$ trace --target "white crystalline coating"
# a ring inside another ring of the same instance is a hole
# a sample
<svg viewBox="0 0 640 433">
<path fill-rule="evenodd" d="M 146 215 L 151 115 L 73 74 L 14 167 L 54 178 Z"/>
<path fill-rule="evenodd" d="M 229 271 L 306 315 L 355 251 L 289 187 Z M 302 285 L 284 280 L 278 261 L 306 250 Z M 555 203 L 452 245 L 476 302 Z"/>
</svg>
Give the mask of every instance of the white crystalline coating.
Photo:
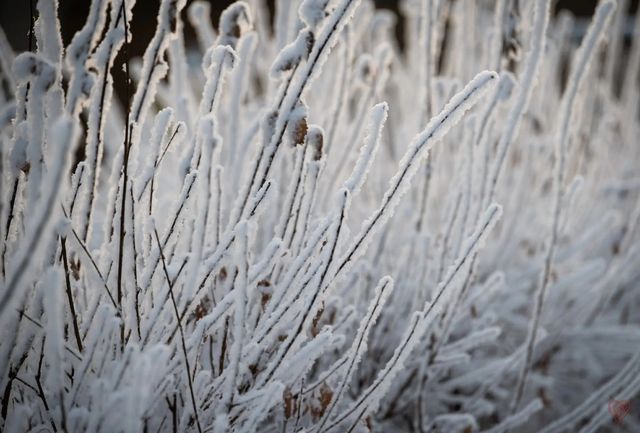
<svg viewBox="0 0 640 433">
<path fill-rule="evenodd" d="M 238 65 L 233 74 L 231 88 L 231 105 L 229 109 L 229 116 L 226 142 L 229 150 L 229 159 L 232 163 L 237 160 L 236 153 L 240 151 L 239 147 L 239 136 L 241 124 L 242 101 L 250 86 L 249 79 L 253 59 L 258 42 L 258 35 L 254 32 L 249 32 L 242 40 L 238 47 L 237 59 Z"/>
<path fill-rule="evenodd" d="M 359 415 L 371 413 L 376 410 L 382 399 L 388 391 L 394 378 L 403 368 L 405 362 L 412 351 L 416 346 L 426 330 L 426 323 L 425 318 L 422 313 L 415 313 L 412 317 L 410 322 L 391 358 L 386 364 L 384 368 L 378 373 L 374 382 L 362 392 L 361 397 L 335 418 L 336 419 L 323 430 L 328 431 L 344 422 L 348 420 L 355 414 Z"/>
<path fill-rule="evenodd" d="M 450 293 L 453 282 L 465 265 L 467 265 L 482 247 L 487 237 L 495 225 L 502 215 L 502 206 L 492 203 L 485 211 L 478 222 L 474 231 L 465 241 L 458 256 L 438 283 L 433 299 L 425 304 L 423 311 L 425 311 L 425 318 L 432 319 L 436 313 L 438 308 L 442 308 L 439 304 L 443 301 L 443 297 Z"/>
<path fill-rule="evenodd" d="M 167 66 L 163 59 L 171 38 L 175 37 L 177 22 L 180 18 L 180 14 L 187 0 L 162 0 L 158 14 L 156 31 L 143 56 L 143 63 L 141 74 L 142 79 L 137 88 L 132 100 L 131 107 L 132 121 L 140 125 L 144 123 L 148 106 L 153 102 L 159 81 L 164 77 L 167 71 Z"/>
<path fill-rule="evenodd" d="M 384 102 L 373 106 L 369 114 L 369 120 L 368 133 L 363 146 L 361 147 L 359 155 L 351 175 L 345 182 L 343 187 L 349 190 L 352 195 L 356 194 L 364 182 L 375 157 L 380 143 L 382 132 L 388 113 L 388 103 Z"/>
<path fill-rule="evenodd" d="M 205 332 L 214 325 L 218 323 L 229 314 L 229 313 L 236 301 L 236 293 L 229 293 L 222 299 L 218 303 L 212 311 L 201 319 L 198 323 L 197 327 L 193 330 L 191 335 L 187 341 L 187 347 L 191 350 L 200 344 Z"/>
<path fill-rule="evenodd" d="M 148 266 L 145 271 L 141 276 L 140 283 L 142 287 L 148 286 L 150 284 L 153 277 L 158 269 L 160 258 L 160 251 L 156 244 L 152 249 L 148 259 L 148 263 L 154 263 L 154 266 Z M 188 199 L 198 173 L 194 170 L 185 176 L 185 182 L 174 208 L 176 213 L 184 206 Z M 171 233 L 171 227 L 168 227 L 161 237 L 162 244 L 166 243 Z"/>
<path fill-rule="evenodd" d="M 637 394 L 640 389 L 640 379 L 638 377 L 629 380 L 629 381 L 621 390 L 618 395 L 618 400 L 610 401 L 607 406 L 601 405 L 599 411 L 593 416 L 588 424 L 584 426 L 580 433 L 594 433 L 599 430 L 600 427 L 611 419 L 612 415 L 611 413 L 613 408 L 614 416 L 613 414 L 614 421 L 623 421 L 628 407 L 627 403 L 631 398 Z"/>
<path fill-rule="evenodd" d="M 87 133 L 85 148 L 87 167 L 79 192 L 80 199 L 75 208 L 77 213 L 87 220 L 85 226 L 80 229 L 80 236 L 88 241 L 94 240 L 95 226 L 94 219 L 98 205 L 96 198 L 102 165 L 102 159 L 105 147 L 105 127 L 111 107 L 113 88 L 113 80 L 110 71 L 114 64 L 117 55 L 129 35 L 125 35 L 125 31 L 132 16 L 132 10 L 135 4 L 135 0 L 115 0 L 110 7 L 109 24 L 104 37 L 84 64 L 85 68 L 81 75 L 83 76 L 81 85 L 83 93 L 89 84 L 89 76 L 96 76 L 90 79 L 95 82 L 91 89 L 88 105 L 89 109 Z M 77 93 L 75 98 L 68 96 L 67 101 L 68 110 L 75 110 L 80 97 Z M 83 34 L 78 38 L 80 42 L 94 39 Z M 99 13 L 96 9 L 96 18 L 100 19 Z M 84 44 L 77 49 L 85 49 Z"/>
<path fill-rule="evenodd" d="M 234 396 L 236 392 L 236 383 L 240 366 L 239 366 L 245 334 L 245 319 L 247 304 L 247 291 L 248 283 L 247 279 L 248 267 L 247 258 L 248 250 L 248 231 L 247 222 L 241 221 L 236 230 L 236 235 L 239 239 L 235 253 L 237 258 L 238 267 L 237 286 L 234 303 L 233 330 L 233 342 L 230 348 L 229 358 L 230 360 L 227 372 L 221 400 L 222 407 L 228 410 L 233 401 Z"/>
<path fill-rule="evenodd" d="M 204 116 L 213 111 L 220 102 L 220 93 L 227 71 L 233 67 L 236 62 L 237 57 L 235 52 L 231 47 L 219 45 L 209 50 L 205 55 L 205 59 L 209 59 L 203 65 L 207 78 L 200 103 L 199 112 L 199 116 Z"/>
<path fill-rule="evenodd" d="M 13 65 L 13 74 L 22 82 L 32 79 L 40 92 L 42 92 L 49 88 L 54 82 L 57 74 L 55 65 L 39 55 L 30 53 L 22 53 L 15 58 Z"/>
<path fill-rule="evenodd" d="M 360 361 L 367 348 L 367 341 L 372 328 L 377 320 L 393 288 L 393 280 L 388 276 L 381 279 L 375 290 L 375 295 L 357 331 L 351 347 L 346 355 L 345 372 L 339 387 L 334 394 L 333 398 L 317 428 L 321 432 L 324 426 L 331 418 L 332 412 L 337 406 L 346 388 L 351 382 L 355 369 Z"/>
<path fill-rule="evenodd" d="M 301 29 L 294 41 L 283 48 L 278 54 L 271 67 L 270 77 L 275 80 L 281 79 L 284 73 L 290 71 L 298 66 L 302 60 L 306 60 L 313 46 L 314 40 L 313 32 L 310 28 L 306 27 Z"/>
<path fill-rule="evenodd" d="M 537 0 L 534 7 L 533 27 L 530 37 L 530 49 L 526 59 L 524 69 L 519 84 L 519 90 L 506 122 L 506 128 L 497 146 L 497 158 L 489 178 L 488 191 L 483 202 L 485 206 L 493 200 L 496 184 L 501 172 L 506 155 L 518 132 L 523 115 L 530 102 L 534 87 L 537 82 L 542 63 L 549 17 L 550 0 Z M 503 87 L 498 89 L 500 99 L 504 97 Z M 504 81 L 506 87 L 508 88 L 508 81 Z"/>
<path fill-rule="evenodd" d="M 451 99 L 440 113 L 431 120 L 423 131 L 415 137 L 400 163 L 400 168 L 391 180 L 380 207 L 363 223 L 359 233 L 340 261 L 338 272 L 363 253 L 375 231 L 391 217 L 401 198 L 406 192 L 412 179 L 417 172 L 419 163 L 433 145 L 445 135 L 453 125 L 459 121 L 465 112 L 473 106 L 487 90 L 488 85 L 496 80 L 498 76 L 495 72 L 486 71 L 479 74 L 465 86 L 465 88 Z"/>
<path fill-rule="evenodd" d="M 219 34 L 215 45 L 227 45 L 234 49 L 241 35 L 253 26 L 252 17 L 250 9 L 247 3 L 243 1 L 236 1 L 224 10 L 220 16 L 219 27 Z"/>
<path fill-rule="evenodd" d="M 15 104 L 10 103 L 5 106 L 0 113 L 0 131 L 2 130 L 10 124 L 12 120 L 16 118 L 17 113 Z"/>
<path fill-rule="evenodd" d="M 543 402 L 539 399 L 535 399 L 519 412 L 508 417 L 498 425 L 488 430 L 483 430 L 483 433 L 502 433 L 526 423 L 531 416 L 543 409 Z"/>
<path fill-rule="evenodd" d="M 307 134 L 307 142 L 313 149 L 312 159 L 315 161 L 322 159 L 323 152 L 324 130 L 320 126 L 316 125 L 310 125 Z"/>
<path fill-rule="evenodd" d="M 462 431 L 466 430 L 475 432 L 478 431 L 478 427 L 476 419 L 472 415 L 466 414 L 447 414 L 436 416 L 430 424 L 429 428 L 436 431 Z"/>
<path fill-rule="evenodd" d="M 189 266 L 189 273 L 190 277 L 187 281 L 187 286 L 186 293 L 188 298 L 193 298 L 196 286 L 196 280 L 202 260 L 204 247 L 205 233 L 207 223 L 209 208 L 211 175 L 214 152 L 221 143 L 221 139 L 216 130 L 215 121 L 212 116 L 207 116 L 200 120 L 196 137 L 197 142 L 201 150 L 201 163 L 198 168 L 199 174 L 196 178 L 195 182 L 197 211 L 195 219 L 195 226 L 194 233 L 191 245 L 191 254 Z"/>
<path fill-rule="evenodd" d="M 20 249 L 11 257 L 10 267 L 12 271 L 5 283 L 3 292 L 0 296 L 0 315 L 9 307 L 17 291 L 25 279 L 32 280 L 36 275 L 36 270 L 42 263 L 44 249 L 48 246 L 45 242 L 50 241 L 56 234 L 47 229 L 56 226 L 60 213 L 53 211 L 65 185 L 64 176 L 68 167 L 70 156 L 68 150 L 75 135 L 74 123 L 67 117 L 61 117 L 55 124 L 51 135 L 52 139 L 50 145 L 58 157 L 49 167 L 42 184 L 42 193 L 43 200 L 39 200 L 35 208 L 27 221 L 29 234 L 22 244 Z"/>
<path fill-rule="evenodd" d="M 252 433 L 258 431 L 258 427 L 263 419 L 267 417 L 271 409 L 279 403 L 283 393 L 284 389 L 283 383 L 275 381 L 265 387 L 266 389 L 258 402 L 254 404 L 250 414 L 247 416 L 248 422 L 241 427 L 238 431 L 238 433 Z"/>
<path fill-rule="evenodd" d="M 60 284 L 62 281 L 62 275 L 59 268 L 49 267 L 42 276 L 42 280 L 39 284 L 45 295 L 44 301 L 46 318 L 46 324 L 48 331 L 47 347 L 48 361 L 50 365 L 49 373 L 45 379 L 48 386 L 53 392 L 62 392 L 64 381 L 64 327 L 63 304 L 61 297 L 62 291 Z"/>
<path fill-rule="evenodd" d="M 387 43 L 383 43 L 375 49 L 375 58 L 377 62 L 376 66 L 375 75 L 376 80 L 373 90 L 376 95 L 382 93 L 388 83 L 391 71 L 391 66 L 393 58 L 393 49 L 391 45 Z"/>
<path fill-rule="evenodd" d="M 257 340 L 261 340 L 267 332 L 269 332 L 280 318 L 287 307 L 287 302 L 282 302 L 283 298 L 290 289 L 293 282 L 298 272 L 312 255 L 318 243 L 323 239 L 327 232 L 332 221 L 328 218 L 324 221 L 320 222 L 309 239 L 308 245 L 298 256 L 292 264 L 283 279 L 282 284 L 278 285 L 274 291 L 273 300 L 268 305 L 264 315 L 266 322 L 260 329 L 265 331 L 262 333 L 256 333 Z"/>
<path fill-rule="evenodd" d="M 326 62 L 329 54 L 335 45 L 339 34 L 351 18 L 361 0 L 341 0 L 333 11 L 316 37 L 314 44 L 307 61 L 292 80 L 292 82 L 282 100 L 274 120 L 274 132 L 265 141 L 265 147 L 262 160 L 258 161 L 256 173 L 250 185 L 249 194 L 255 194 L 256 190 L 261 186 L 268 175 L 277 151 L 281 142 L 281 138 L 287 126 L 290 114 L 296 107 L 304 91 L 313 81 L 317 76 Z"/>
<path fill-rule="evenodd" d="M 265 271 L 272 267 L 277 254 L 281 251 L 283 245 L 282 240 L 278 238 L 274 238 L 266 247 L 261 260 L 252 265 L 249 271 L 248 280 L 251 285 L 256 284 L 258 279 L 262 277 Z"/>
<path fill-rule="evenodd" d="M 540 318 L 550 282 L 551 268 L 554 260 L 559 232 L 565 185 L 567 148 L 572 118 L 575 109 L 577 93 L 596 52 L 595 48 L 600 40 L 616 5 L 615 0 L 609 0 L 598 4 L 593 20 L 577 53 L 562 101 L 560 115 L 558 122 L 555 152 L 553 189 L 554 193 L 552 212 L 552 223 L 550 236 L 546 248 L 543 265 L 537 287 L 532 315 L 527 333 L 525 358 L 519 372 L 514 399 L 511 406 L 512 412 L 516 410 L 522 396 L 528 376 L 535 343 L 540 322 Z"/>
<path fill-rule="evenodd" d="M 300 146 L 295 149 L 295 159 L 292 168 L 293 171 L 286 195 L 283 201 L 283 205 L 286 210 L 280 222 L 276 228 L 275 234 L 278 238 L 289 239 L 288 233 L 291 232 L 292 220 L 289 216 L 297 212 L 295 205 L 299 202 L 298 197 L 304 192 L 301 192 L 304 173 L 304 162 L 306 149 Z M 306 116 L 300 120 L 300 125 L 299 129 L 303 132 L 304 126 L 306 123 Z M 301 132 L 297 134 L 290 134 L 294 142 L 300 139 Z"/>
<path fill-rule="evenodd" d="M 227 45 L 217 45 L 211 47 L 205 54 L 203 60 L 203 70 L 208 76 L 211 72 L 210 69 L 214 66 L 221 68 L 223 67 L 228 68 L 232 68 L 236 61 L 237 55 L 234 49 Z"/>
<path fill-rule="evenodd" d="M 149 153 L 139 155 L 142 160 L 137 164 L 138 172 L 136 175 L 135 192 L 139 200 L 153 176 L 157 167 L 158 160 L 161 155 L 163 140 L 167 133 L 170 123 L 173 118 L 173 108 L 165 108 L 155 116 L 153 127 L 149 144 Z"/>
<path fill-rule="evenodd" d="M 326 14 L 326 10 L 329 0 L 303 0 L 299 8 L 298 12 L 302 21 L 306 24 L 312 29 L 316 28 L 319 23 L 324 19 Z"/>
<path fill-rule="evenodd" d="M 104 26 L 106 15 L 107 0 L 98 0 L 90 2 L 91 4 L 87 21 L 81 30 L 77 32 L 66 50 L 66 62 L 72 71 L 72 75 L 69 86 L 67 101 L 68 110 L 75 112 L 76 105 L 82 94 L 88 95 L 93 84 L 91 77 L 86 69 L 86 63 L 89 57 L 90 52 L 95 46 L 98 41 L 100 34 L 99 30 Z"/>
<path fill-rule="evenodd" d="M 454 342 L 442 348 L 442 353 L 445 354 L 449 353 L 452 354 L 459 352 L 466 351 L 472 349 L 477 346 L 483 346 L 490 342 L 495 341 L 501 334 L 501 327 L 491 327 L 470 334 L 462 339 Z"/>
<path fill-rule="evenodd" d="M 498 86 L 499 96 L 498 94 L 498 99 L 504 101 L 508 99 L 511 95 L 516 85 L 516 80 L 511 72 L 505 71 L 506 72 L 501 72 L 500 76 L 500 80 Z"/>
<path fill-rule="evenodd" d="M 21 133 L 16 138 L 12 149 L 9 158 L 10 165 L 14 173 L 24 169 L 27 161 L 27 150 L 29 142 Z M 16 130 L 24 130 L 25 136 L 27 128 L 26 122 L 24 122 L 20 125 L 16 126 Z"/>
<path fill-rule="evenodd" d="M 210 3 L 202 0 L 196 0 L 190 4 L 187 10 L 189 21 L 196 31 L 196 35 L 202 51 L 204 52 L 215 43 L 216 35 L 210 20 Z"/>
<path fill-rule="evenodd" d="M 36 22 L 35 34 L 37 35 L 39 50 L 46 59 L 56 64 L 60 63 L 61 56 L 63 51 L 62 44 L 62 38 L 60 30 L 60 24 L 57 13 L 58 5 L 58 0 L 38 0 L 37 5 L 38 19 Z"/>
<path fill-rule="evenodd" d="M 278 372 L 274 374 L 275 378 L 280 381 L 293 378 L 301 377 L 309 371 L 315 362 L 331 344 L 333 337 L 332 333 L 330 329 L 323 329 L 316 337 L 309 341 L 294 354 L 289 358 L 285 368 L 280 368 Z"/>
<path fill-rule="evenodd" d="M 638 287 L 640 205 L 638 189 L 640 89 L 637 82 L 640 46 L 623 0 L 612 21 L 614 1 L 602 0 L 588 29 L 567 14 L 548 14 L 550 0 L 478 2 L 405 0 L 399 13 L 377 10 L 371 0 L 248 0 L 231 4 L 213 30 L 211 2 L 160 0 L 151 16 L 131 0 L 87 0 L 87 18 L 62 42 L 58 15 L 67 7 L 59 0 L 33 0 L 34 32 L 23 32 L 30 52 L 13 52 L 0 29 L 0 431 L 316 433 L 383 431 L 506 433 L 526 429 L 537 433 L 595 432 L 611 423 L 610 407 L 621 409 L 640 392 Z M 145 42 L 134 29 L 142 21 L 156 28 L 154 39 Z M 404 24 L 401 49 L 393 29 L 401 18 Z M 132 57 L 140 43 L 146 44 L 143 58 Z M 598 46 L 604 34 L 609 36 L 610 50 Z"/>
</svg>

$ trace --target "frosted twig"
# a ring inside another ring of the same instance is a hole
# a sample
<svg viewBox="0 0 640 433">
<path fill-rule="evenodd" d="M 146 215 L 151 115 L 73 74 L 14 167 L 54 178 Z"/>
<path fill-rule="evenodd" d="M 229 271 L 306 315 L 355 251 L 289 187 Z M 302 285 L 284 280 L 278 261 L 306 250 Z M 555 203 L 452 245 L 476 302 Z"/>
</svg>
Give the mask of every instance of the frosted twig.
<svg viewBox="0 0 640 433">
<path fill-rule="evenodd" d="M 527 377 L 531 366 L 531 360 L 543 306 L 549 284 L 559 230 L 560 217 L 564 193 L 565 168 L 570 128 L 577 94 L 588 67 L 595 53 L 596 45 L 599 41 L 615 5 L 615 0 L 605 0 L 598 7 L 589 30 L 582 43 L 572 68 L 571 75 L 562 102 L 556 140 L 554 172 L 554 203 L 552 211 L 552 226 L 539 283 L 537 288 L 530 326 L 527 334 L 526 355 L 519 374 L 511 407 L 512 414 L 516 410 L 523 395 Z"/>
<path fill-rule="evenodd" d="M 338 274 L 361 254 L 375 232 L 391 216 L 416 173 L 420 161 L 437 141 L 441 139 L 460 119 L 464 113 L 472 107 L 486 91 L 489 84 L 497 78 L 497 73 L 485 71 L 479 74 L 465 86 L 463 90 L 452 98 L 438 115 L 431 119 L 426 128 L 415 137 L 407 152 L 401 161 L 399 170 L 392 179 L 379 208 L 363 224 L 360 232 L 340 260 L 336 273 Z"/>
</svg>

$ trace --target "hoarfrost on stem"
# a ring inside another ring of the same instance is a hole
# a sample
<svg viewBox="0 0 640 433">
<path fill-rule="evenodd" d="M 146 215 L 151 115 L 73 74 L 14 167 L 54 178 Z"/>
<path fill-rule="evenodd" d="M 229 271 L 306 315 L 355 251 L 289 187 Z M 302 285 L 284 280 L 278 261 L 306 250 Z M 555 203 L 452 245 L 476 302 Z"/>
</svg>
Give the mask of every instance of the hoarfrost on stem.
<svg viewBox="0 0 640 433">
<path fill-rule="evenodd" d="M 343 431 L 504 433 L 524 429 L 540 433 L 593 432 L 610 422 L 607 401 L 635 399 L 639 391 L 640 277 L 639 86 L 640 42 L 625 45 L 626 23 L 634 22 L 633 36 L 640 32 L 640 18 L 627 17 L 626 3 L 609 0 L 601 0 L 590 26 L 555 10 L 551 0 L 482 2 L 406 1 L 402 50 L 392 32 L 396 19 L 367 0 L 276 0 L 272 27 L 266 1 L 236 1 L 213 23 L 208 2 L 176 0 L 161 0 L 157 17 L 140 17 L 134 0 L 91 0 L 86 22 L 65 47 L 61 36 L 57 0 L 39 0 L 33 10 L 32 51 L 14 54 L 0 30 L 0 431 L 325 433 Z M 130 60 L 131 22 L 152 21 L 156 30 L 140 61 Z M 633 411 L 622 421 L 632 430 L 640 421 Z M 113 68 L 126 70 L 125 83 L 118 83 Z M 119 84 L 125 84 L 126 98 L 117 96 Z"/>
</svg>

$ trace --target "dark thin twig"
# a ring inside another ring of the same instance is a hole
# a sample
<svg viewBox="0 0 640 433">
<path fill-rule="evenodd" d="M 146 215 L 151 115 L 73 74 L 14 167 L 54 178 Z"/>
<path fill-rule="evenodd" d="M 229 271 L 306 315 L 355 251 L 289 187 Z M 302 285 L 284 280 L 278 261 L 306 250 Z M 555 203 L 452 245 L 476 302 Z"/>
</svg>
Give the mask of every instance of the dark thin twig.
<svg viewBox="0 0 640 433">
<path fill-rule="evenodd" d="M 356 336 L 357 340 L 353 342 L 351 353 L 347 358 L 349 362 L 341 382 L 335 389 L 332 400 L 325 413 L 318 427 L 318 432 L 322 432 L 324 426 L 329 420 L 333 411 L 337 406 L 345 390 L 348 386 L 352 376 L 351 376 L 358 361 L 358 355 L 363 345 L 367 341 L 372 324 L 375 320 L 376 312 L 384 303 L 385 290 L 392 282 L 389 278 L 381 286 L 373 303 L 370 314 L 363 320 L 362 333 Z"/>
<path fill-rule="evenodd" d="M 169 149 L 180 128 L 181 124 L 178 124 L 176 128 L 158 159 L 155 161 L 153 173 L 150 179 L 146 179 L 144 185 L 141 190 L 138 196 L 138 201 L 140 201 L 148 185 L 150 184 L 151 191 L 150 192 L 148 214 L 151 215 L 153 207 L 152 206 L 153 197 L 155 180 L 157 169 L 160 165 Z"/>
<path fill-rule="evenodd" d="M 360 421 L 362 417 L 366 410 L 366 407 L 362 409 L 362 410 L 356 418 L 352 425 L 351 426 L 346 432 L 346 433 L 350 433 L 354 431 L 355 428 Z"/>
<path fill-rule="evenodd" d="M 195 182 L 195 176 L 189 176 L 190 182 L 187 188 L 186 194 L 184 199 L 175 213 L 168 231 L 163 240 L 162 244 L 162 248 L 166 248 L 167 245 L 173 234 L 174 234 L 176 225 L 181 214 L 184 209 L 186 204 L 190 197 L 192 188 Z M 155 262 L 152 266 L 152 270 L 151 275 L 149 281 L 151 281 L 160 263 L 160 259 L 156 258 Z"/>
<path fill-rule="evenodd" d="M 186 370 L 190 393 L 191 400 L 198 432 L 202 433 L 202 430 L 198 416 L 198 412 L 194 394 L 193 385 L 190 373 L 191 369 L 190 369 L 187 350 L 185 340 L 184 331 L 181 322 L 179 312 L 173 291 L 173 284 L 169 275 L 163 251 L 157 231 L 154 226 L 154 233 L 160 253 L 163 269 L 169 288 L 169 292 L 176 317 L 178 329 L 180 333 L 182 349 L 184 354 Z"/>
<path fill-rule="evenodd" d="M 81 339 L 77 316 L 73 297 L 71 287 L 70 277 L 69 272 L 68 259 L 66 247 L 66 237 L 61 237 L 61 253 L 65 274 L 65 278 L 66 292 L 69 304 L 70 312 L 71 312 L 73 328 L 77 346 L 79 351 L 83 353 L 82 339 Z"/>
<path fill-rule="evenodd" d="M 177 423 L 178 425 L 177 416 L 177 397 L 175 393 L 174 392 L 173 399 L 173 404 L 171 401 L 168 397 L 164 397 L 167 404 L 172 415 L 172 419 L 173 433 L 177 433 Z"/>
<path fill-rule="evenodd" d="M 305 324 L 315 305 L 318 298 L 325 288 L 325 279 L 332 264 L 335 256 L 336 249 L 346 215 L 346 209 L 343 205 L 337 222 L 336 233 L 327 262 L 324 266 L 318 285 L 305 311 L 304 311 L 292 338 L 290 338 L 286 348 L 277 361 L 268 376 L 268 379 L 271 379 L 286 356 L 293 346 L 294 342 L 303 330 Z M 346 203 L 348 197 L 345 197 L 344 203 Z M 345 189 L 345 194 L 348 194 Z"/>
<path fill-rule="evenodd" d="M 2 260 L 3 266 L 2 273 L 5 277 L 5 270 L 6 266 L 4 264 L 5 260 L 5 256 L 8 244 L 8 238 L 11 226 L 12 221 L 14 217 L 14 211 L 17 194 L 19 183 L 20 176 L 18 174 L 15 179 L 11 197 L 9 205 L 9 212 L 6 224 L 5 231 L 4 242 L 2 254 Z"/>
<path fill-rule="evenodd" d="M 38 364 L 37 372 L 35 376 L 36 383 L 37 387 L 37 393 L 40 398 L 41 399 L 46 410 L 49 412 L 49 407 L 43 388 L 41 384 L 41 379 L 42 367 L 44 355 L 44 342 L 45 338 L 43 336 L 42 342 L 42 346 Z M 54 432 L 58 432 L 52 416 L 50 420 Z"/>
<path fill-rule="evenodd" d="M 109 289 L 106 283 L 106 279 L 104 277 L 97 264 L 88 250 L 86 246 L 77 233 L 73 227 L 71 227 L 71 231 L 74 237 L 89 259 L 92 265 L 98 274 L 100 278 L 104 288 L 113 306 L 120 315 L 120 309 Z M 65 218 L 69 219 L 64 206 L 61 206 Z"/>
<path fill-rule="evenodd" d="M 109 55 L 106 59 L 106 63 L 101 66 L 103 72 L 103 76 L 100 91 L 100 101 L 98 108 L 97 120 L 98 124 L 94 131 L 96 145 L 95 154 L 91 163 L 92 165 L 89 171 L 91 177 L 89 181 L 89 196 L 87 213 L 85 218 L 84 237 L 85 241 L 88 234 L 88 228 L 90 227 L 93 213 L 94 200 L 97 192 L 98 180 L 97 172 L 99 165 L 99 157 L 103 140 L 103 131 L 104 111 L 106 100 L 107 87 L 109 83 L 108 79 L 110 75 L 108 71 L 113 45 L 109 45 Z M 123 15 L 124 8 L 120 8 L 117 15 L 116 20 L 109 32 L 112 32 L 118 25 Z M 87 138 L 87 143 L 90 143 L 90 138 Z"/>
<path fill-rule="evenodd" d="M 222 342 L 221 350 L 219 358 L 219 369 L 220 375 L 224 369 L 224 362 L 226 353 L 227 345 L 228 332 L 229 322 L 229 317 L 227 316 L 225 320 L 224 334 Z"/>
<path fill-rule="evenodd" d="M 4 390 L 2 399 L 0 403 L 0 417 L 5 420 L 7 419 L 8 410 L 11 399 L 11 394 L 13 383 L 19 371 L 27 356 L 23 355 L 18 361 L 16 366 L 10 366 L 8 373 L 8 380 Z"/>
<path fill-rule="evenodd" d="M 368 406 L 366 403 L 368 397 L 372 395 L 396 366 L 399 358 L 415 334 L 422 319 L 418 318 L 412 325 L 404 340 L 394 356 L 390 361 L 389 368 L 385 367 L 385 371 L 383 375 L 377 379 L 359 399 L 355 402 L 351 408 L 347 410 L 328 426 L 325 431 L 329 431 L 350 417 L 359 407 L 363 408 L 358 418 L 362 416 Z"/>
<path fill-rule="evenodd" d="M 25 312 L 21 310 L 16 310 L 19 314 L 22 318 L 23 317 L 33 324 L 37 327 L 44 330 L 45 328 L 42 324 L 35 319 L 31 317 Z M 79 361 L 82 361 L 82 357 L 78 354 L 77 354 L 75 350 L 69 347 L 65 341 L 64 347 L 66 351 Z"/>
<path fill-rule="evenodd" d="M 260 148 L 257 158 L 255 159 L 255 163 L 251 171 L 252 171 L 251 179 L 242 200 L 239 213 L 236 220 L 232 223 L 238 223 L 245 211 L 245 209 L 249 202 L 249 198 L 251 195 L 262 159 L 265 151 L 265 146 L 263 142 Z M 279 97 L 277 108 L 279 112 L 281 108 L 294 76 L 297 70 L 299 65 L 296 65 L 287 79 L 286 83 L 282 87 L 282 91 Z"/>
<path fill-rule="evenodd" d="M 73 215 L 73 213 L 79 192 L 82 185 L 82 179 L 84 172 L 85 164 L 81 164 L 77 175 L 78 181 L 73 192 L 69 210 L 69 214 Z M 84 224 L 88 227 L 88 222 Z"/>
<path fill-rule="evenodd" d="M 136 325 L 138 336 L 139 339 L 141 335 L 140 324 L 140 319 L 139 296 L 141 290 L 139 283 L 137 267 L 137 257 L 135 221 L 135 201 L 133 193 L 133 187 L 134 186 L 130 185 L 131 213 L 132 238 L 133 258 L 133 264 L 132 262 L 134 276 L 135 290 L 135 303 Z"/>
<path fill-rule="evenodd" d="M 130 112 L 131 108 L 130 79 L 128 60 L 129 53 L 128 52 L 129 41 L 128 34 L 128 25 L 125 5 L 127 0 L 123 0 L 122 5 L 125 38 L 124 49 L 125 58 L 124 63 L 126 79 L 125 87 L 127 104 L 126 117 L 126 125 L 124 143 L 124 153 L 122 169 L 122 197 L 120 209 L 120 220 L 119 235 L 118 258 L 117 285 L 117 298 L 118 306 L 122 309 L 122 300 L 123 292 L 122 287 L 123 269 L 124 249 L 126 204 L 128 176 L 128 164 L 130 153 L 131 144 L 130 135 Z M 124 342 L 125 324 L 124 320 L 121 321 L 121 342 Z"/>
</svg>

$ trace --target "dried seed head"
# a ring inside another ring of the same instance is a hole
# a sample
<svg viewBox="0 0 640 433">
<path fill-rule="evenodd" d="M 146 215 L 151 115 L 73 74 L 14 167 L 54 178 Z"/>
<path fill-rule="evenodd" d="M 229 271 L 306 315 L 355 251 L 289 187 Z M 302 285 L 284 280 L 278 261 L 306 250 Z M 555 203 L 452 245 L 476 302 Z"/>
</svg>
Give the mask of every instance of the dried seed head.
<svg viewBox="0 0 640 433">
<path fill-rule="evenodd" d="M 31 165 L 30 162 L 26 161 L 20 168 L 20 170 L 26 175 L 28 175 L 30 170 Z"/>
<path fill-rule="evenodd" d="M 289 387 L 286 387 L 283 393 L 284 409 L 284 413 L 286 420 L 292 417 L 295 411 L 296 407 L 296 398 L 291 391 Z"/>
<path fill-rule="evenodd" d="M 304 144 L 308 130 L 308 108 L 303 102 L 299 102 L 296 107 L 292 112 L 289 121 L 289 135 L 293 145 L 298 145 Z"/>
<path fill-rule="evenodd" d="M 192 315 L 193 319 L 197 322 L 206 316 L 210 312 L 211 308 L 211 301 L 207 295 L 205 295 L 196 307 Z"/>
<path fill-rule="evenodd" d="M 228 273 L 226 267 L 223 266 L 220 270 L 218 274 L 218 277 L 220 281 L 225 281 L 228 275 Z"/>
<path fill-rule="evenodd" d="M 324 306 L 321 306 L 319 310 L 317 312 L 312 321 L 311 334 L 314 338 L 318 335 L 320 331 L 319 327 L 320 321 L 324 312 Z"/>
<path fill-rule="evenodd" d="M 315 398 L 310 407 L 310 411 L 311 415 L 314 419 L 318 419 L 322 417 L 325 413 L 331 402 L 333 398 L 333 392 L 332 388 L 325 383 L 320 387 L 319 391 L 319 395 Z"/>
<path fill-rule="evenodd" d="M 301 117 L 294 123 L 291 131 L 293 144 L 298 145 L 303 144 L 308 130 L 307 120 L 305 117 Z"/>
<path fill-rule="evenodd" d="M 267 305 L 271 299 L 272 295 L 269 293 L 262 293 L 261 298 L 261 307 L 263 311 L 264 311 Z"/>
</svg>

